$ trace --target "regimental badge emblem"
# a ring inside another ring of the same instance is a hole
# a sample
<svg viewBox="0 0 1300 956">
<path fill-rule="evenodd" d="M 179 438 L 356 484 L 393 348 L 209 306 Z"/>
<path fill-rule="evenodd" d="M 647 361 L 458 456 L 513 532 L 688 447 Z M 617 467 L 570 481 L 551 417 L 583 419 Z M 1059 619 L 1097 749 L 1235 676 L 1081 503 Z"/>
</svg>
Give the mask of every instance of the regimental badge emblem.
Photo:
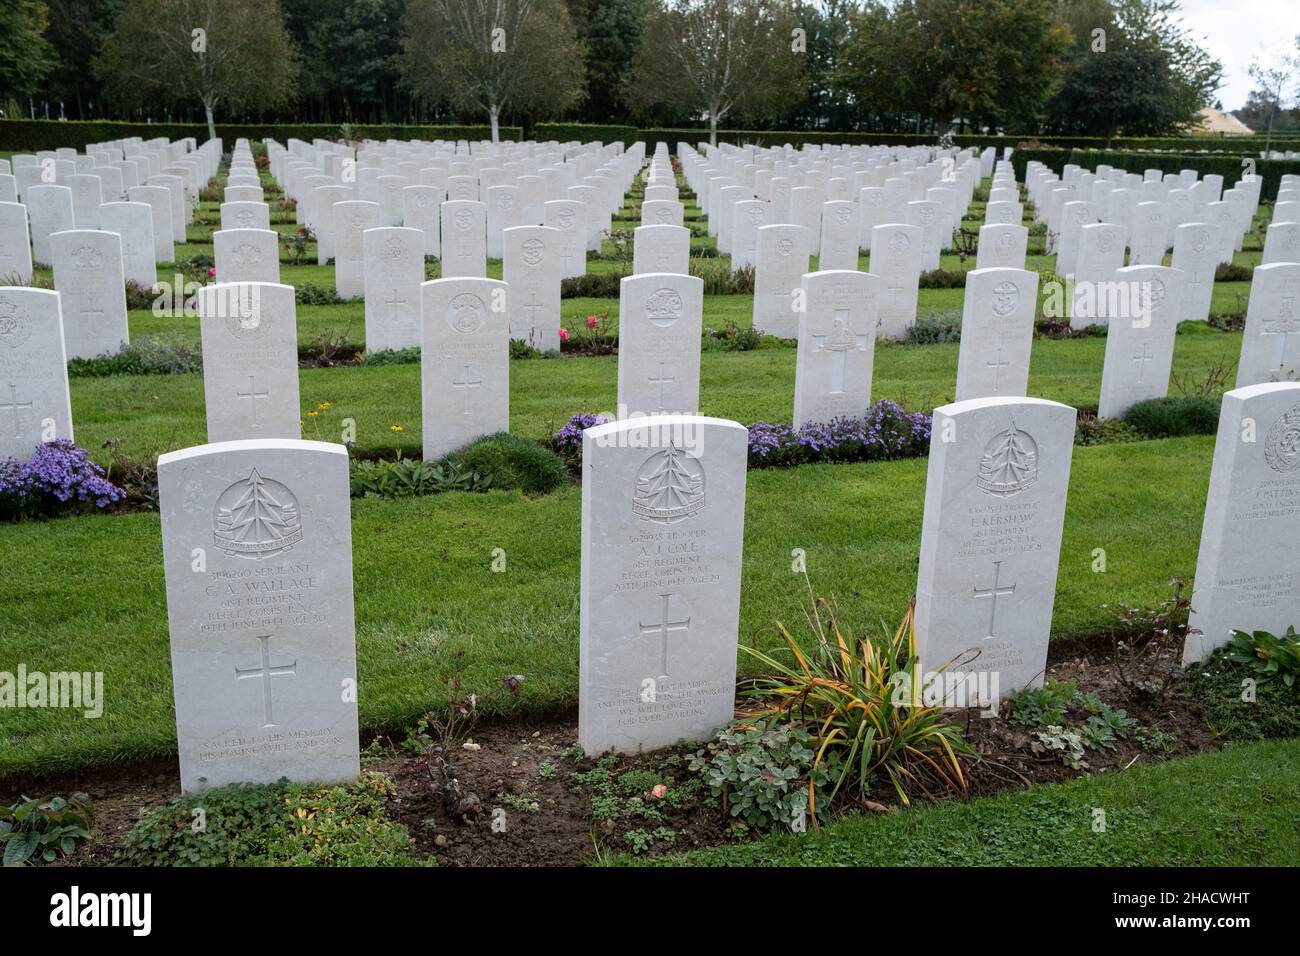
<svg viewBox="0 0 1300 956">
<path fill-rule="evenodd" d="M 787 238 L 783 238 L 777 242 L 776 250 L 780 256 L 787 257 L 793 252 L 793 243 L 791 239 Z"/>
<path fill-rule="evenodd" d="M 510 193 L 504 192 L 497 195 L 497 205 L 499 210 L 507 211 L 513 208 L 514 202 L 513 197 Z"/>
<path fill-rule="evenodd" d="M 229 486 L 217 499 L 214 516 L 214 540 L 218 549 L 230 556 L 259 560 L 289 551 L 304 538 L 297 498 L 287 487 L 279 482 L 262 477 L 254 467 L 247 477 Z"/>
<path fill-rule="evenodd" d="M 29 339 L 32 331 L 32 321 L 29 313 L 7 297 L 0 297 L 0 343 L 12 349 L 16 349 Z"/>
<path fill-rule="evenodd" d="M 232 258 L 235 264 L 242 266 L 249 266 L 258 264 L 261 260 L 261 255 L 258 249 L 252 243 L 240 243 L 233 251 Z"/>
<path fill-rule="evenodd" d="M 935 221 L 935 211 L 932 207 L 927 205 L 920 208 L 918 212 L 918 217 L 922 226 L 929 226 Z"/>
<path fill-rule="evenodd" d="M 1006 224 L 1012 224 L 1014 210 L 1008 207 L 999 210 L 998 212 L 999 222 Z M 1004 239 L 1009 239 L 1009 237 L 1004 237 Z"/>
<path fill-rule="evenodd" d="M 1275 472 L 1282 473 L 1295 472 L 1300 465 L 1300 402 L 1287 410 L 1279 420 L 1273 424 L 1268 433 L 1265 442 L 1264 455 L 1265 461 Z"/>
<path fill-rule="evenodd" d="M 401 238 L 395 236 L 386 239 L 381 253 L 382 258 L 386 261 L 392 263 L 398 262 L 405 258 L 407 251 L 405 243 Z"/>
<path fill-rule="evenodd" d="M 269 317 L 263 316 L 256 294 L 246 299 L 238 293 L 237 286 L 218 290 L 220 314 L 224 314 L 224 324 L 230 333 L 237 336 L 264 335 L 268 330 L 271 324 Z"/>
<path fill-rule="evenodd" d="M 834 213 L 836 222 L 840 227 L 844 227 L 848 226 L 851 220 L 851 211 L 848 207 L 842 206 L 837 206 Z"/>
<path fill-rule="evenodd" d="M 896 256 L 902 255 L 910 246 L 910 239 L 906 234 L 899 232 L 895 232 L 890 238 L 888 243 L 890 252 Z"/>
<path fill-rule="evenodd" d="M 748 209 L 746 214 L 750 224 L 756 226 L 761 224 L 765 217 L 765 212 L 760 208 L 755 206 Z"/>
<path fill-rule="evenodd" d="M 468 334 L 478 331 L 485 325 L 487 309 L 484 302 L 480 297 L 471 293 L 463 293 L 453 297 L 448 304 L 447 319 L 452 328 L 459 333 Z"/>
<path fill-rule="evenodd" d="M 471 210 L 461 208 L 455 213 L 454 218 L 456 226 L 460 231 L 467 231 L 472 227 L 474 220 L 474 216 Z"/>
<path fill-rule="evenodd" d="M 976 484 L 981 491 L 996 497 L 1011 497 L 1032 487 L 1038 480 L 1039 469 L 1037 444 L 1027 432 L 1018 428 L 1013 419 L 1008 429 L 995 435 L 986 445 L 980 460 Z"/>
<path fill-rule="evenodd" d="M 1014 311 L 1020 301 L 1020 293 L 1017 285 L 1008 279 L 996 284 L 992 291 L 992 309 L 997 316 L 1005 316 Z"/>
<path fill-rule="evenodd" d="M 679 293 L 671 288 L 661 288 L 652 294 L 646 301 L 646 313 L 651 322 L 657 326 L 665 328 L 670 326 L 681 317 L 683 310 L 683 302 Z"/>
<path fill-rule="evenodd" d="M 236 223 L 239 228 L 251 228 L 253 224 L 253 213 L 249 210 L 241 210 L 236 213 L 235 217 Z"/>
<path fill-rule="evenodd" d="M 104 257 L 101 250 L 89 245 L 75 247 L 71 252 L 70 259 L 75 269 L 82 270 L 100 269 L 103 265 Z"/>
<path fill-rule="evenodd" d="M 1158 308 L 1163 302 L 1167 294 L 1167 288 L 1163 280 L 1155 277 L 1139 285 L 1139 306 L 1145 314 Z"/>
<path fill-rule="evenodd" d="M 560 228 L 566 230 L 571 229 L 575 221 L 574 210 L 567 208 L 560 210 L 557 216 L 557 221 Z"/>
<path fill-rule="evenodd" d="M 699 459 L 671 443 L 667 448 L 655 453 L 644 462 L 637 473 L 632 507 L 633 513 L 641 519 L 661 524 L 673 524 L 693 517 L 705 507 L 705 474 Z"/>
<path fill-rule="evenodd" d="M 534 238 L 526 240 L 522 245 L 521 254 L 524 262 L 530 266 L 535 266 L 541 263 L 545 254 L 545 245 L 541 240 Z"/>
<path fill-rule="evenodd" d="M 365 218 L 361 212 L 353 212 L 349 220 L 351 226 L 355 229 L 361 229 L 365 224 Z"/>
<path fill-rule="evenodd" d="M 1209 231 L 1201 229 L 1194 232 L 1192 245 L 1195 252 L 1204 252 L 1210 245 Z"/>
<path fill-rule="evenodd" d="M 1101 232 L 1098 241 L 1098 249 L 1103 253 L 1108 253 L 1114 250 L 1117 242 L 1117 236 L 1114 230 L 1106 229 Z"/>
<path fill-rule="evenodd" d="M 1009 257 L 1014 247 L 1015 239 L 1012 235 L 1005 233 L 999 235 L 995 242 L 995 247 L 997 251 L 1002 257 Z"/>
<path fill-rule="evenodd" d="M 660 208 L 655 214 L 657 224 L 673 224 L 673 216 L 671 210 L 666 208 Z"/>
</svg>

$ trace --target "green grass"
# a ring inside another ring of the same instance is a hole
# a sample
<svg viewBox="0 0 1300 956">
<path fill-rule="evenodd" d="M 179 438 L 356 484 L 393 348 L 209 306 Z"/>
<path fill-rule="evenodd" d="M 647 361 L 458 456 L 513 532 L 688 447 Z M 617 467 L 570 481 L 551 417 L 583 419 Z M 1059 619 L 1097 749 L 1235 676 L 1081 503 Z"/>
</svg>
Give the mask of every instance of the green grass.
<svg viewBox="0 0 1300 956">
<path fill-rule="evenodd" d="M 1300 857 L 1300 830 L 1295 825 L 1295 796 L 1300 790 L 1300 739 L 1236 747 L 1195 757 L 1139 767 L 1114 775 L 1082 778 L 964 804 L 953 801 L 892 815 L 853 815 L 831 823 L 820 833 L 773 836 L 760 841 L 638 861 L 623 858 L 616 862 L 666 866 L 1293 866 Z M 1104 812 L 1105 832 L 1093 831 L 1096 809 Z"/>
<path fill-rule="evenodd" d="M 451 494 L 404 501 L 354 501 L 353 524 L 361 719 L 364 727 L 401 727 L 437 702 L 440 677 L 463 671 L 465 688 L 485 696 L 484 709 L 541 713 L 576 705 L 580 490 L 569 487 L 533 501 L 517 493 Z M 17 557 L 0 577 L 0 670 L 103 671 L 106 697 L 104 717 L 89 720 L 66 710 L 7 710 L 0 721 L 0 774 L 170 753 L 175 744 L 159 520 L 154 514 L 70 518 L 0 527 L 0 550 Z M 858 630 L 896 622 L 914 589 L 927 462 L 909 461 L 754 471 L 748 477 L 741 639 L 775 647 L 772 619 L 798 624 L 805 595 L 790 567 L 792 548 L 804 548 L 813 585 L 839 602 L 846 623 Z M 1167 594 L 1167 581 L 1194 569 L 1213 439 L 1199 437 L 1075 449 L 1052 632 L 1061 636 L 1089 632 L 1111 621 L 1101 605 L 1121 601 L 1150 605 Z M 526 676 L 517 697 L 500 691 L 500 680 L 513 673 Z M 1092 550 L 1106 548 L 1108 573 L 1091 573 Z M 507 553 L 506 573 L 489 570 L 494 547 Z"/>
<path fill-rule="evenodd" d="M 98 445 L 108 438 L 119 438 L 127 456 L 141 458 L 207 440 L 201 374 L 74 378 L 70 381 L 76 440 L 102 458 Z M 389 425 L 402 424 L 401 446 L 418 451 L 421 431 L 419 365 L 354 367 L 301 370 L 299 377 L 303 414 L 325 401 L 333 405 L 328 417 L 307 420 L 306 437 L 339 440 L 338 421 L 345 416 L 356 421 L 356 441 L 363 447 L 387 447 L 395 443 Z M 541 438 L 558 428 L 572 414 L 582 411 L 612 411 L 616 405 L 617 357 L 530 359 L 511 362 L 511 432 Z M 791 420 L 796 351 L 790 347 L 740 352 L 704 352 L 701 358 L 701 412 L 749 423 Z M 889 398 L 926 410 L 953 399 L 958 349 L 957 344 L 916 346 L 884 345 L 875 352 L 874 398 Z M 1096 407 L 1105 349 L 1105 338 L 1034 341 L 1028 393 L 1083 407 Z M 1200 383 L 1211 366 L 1221 362 L 1235 364 L 1242 336 L 1193 326 L 1196 331 L 1177 337 L 1174 373 Z M 302 308 L 299 314 L 334 313 L 361 306 Z"/>
</svg>

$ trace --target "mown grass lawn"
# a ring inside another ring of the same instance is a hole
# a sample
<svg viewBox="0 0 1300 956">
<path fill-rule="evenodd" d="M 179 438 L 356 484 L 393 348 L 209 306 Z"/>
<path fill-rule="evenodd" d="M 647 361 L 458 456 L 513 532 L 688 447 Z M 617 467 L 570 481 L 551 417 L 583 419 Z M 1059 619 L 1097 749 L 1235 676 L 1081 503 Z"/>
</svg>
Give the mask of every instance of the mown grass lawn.
<svg viewBox="0 0 1300 956">
<path fill-rule="evenodd" d="M 401 727 L 439 702 L 441 679 L 461 672 L 465 688 L 481 694 L 487 711 L 548 712 L 576 705 L 580 489 L 571 487 L 532 501 L 517 493 L 452 494 L 402 501 L 354 500 L 353 523 L 361 719 L 365 727 Z M 0 550 L 13 557 L 0 580 L 0 670 L 103 671 L 107 701 L 103 717 L 89 720 L 64 710 L 7 710 L 0 722 L 0 773 L 168 753 L 174 748 L 174 721 L 158 516 L 143 514 L 70 518 L 0 527 Z M 772 647 L 774 618 L 798 627 L 808 594 L 791 568 L 792 549 L 804 549 L 813 587 L 834 597 L 854 630 L 895 624 L 914 589 L 925 480 L 924 459 L 749 472 L 742 603 L 741 639 Z M 1102 604 L 1123 601 L 1149 605 L 1167 595 L 1169 578 L 1193 574 L 1213 440 L 1199 437 L 1075 449 L 1053 627 L 1057 636 L 1093 632 L 1112 620 Z M 518 673 L 526 678 L 516 696 L 501 690 L 500 679 Z M 494 547 L 508 555 L 504 574 L 489 570 Z M 1107 550 L 1107 572 L 1091 572 L 1095 548 Z"/>
<path fill-rule="evenodd" d="M 201 374 L 76 377 L 70 382 L 76 440 L 105 460 L 100 444 L 109 438 L 120 438 L 122 452 L 137 459 L 206 441 L 203 380 Z M 305 437 L 339 441 L 342 418 L 355 420 L 357 445 L 368 448 L 401 447 L 412 453 L 421 448 L 420 366 L 414 365 L 304 369 L 299 374 Z M 519 360 L 511 362 L 511 431 L 532 437 L 546 437 L 577 411 L 615 411 L 617 395 L 617 358 L 611 356 Z M 703 413 L 744 422 L 791 421 L 796 351 L 792 348 L 766 348 L 745 352 L 706 351 L 702 356 L 701 404 Z M 886 345 L 876 350 L 873 396 L 897 400 L 912 408 L 928 410 L 954 398 L 958 346 L 954 344 L 914 346 Z M 1105 349 L 1105 338 L 1034 341 L 1028 393 L 1080 407 L 1096 407 Z M 1235 366 L 1242 336 L 1190 324 L 1176 342 L 1174 374 L 1198 385 L 1215 365 Z M 328 413 L 308 416 L 321 402 L 332 405 Z M 389 430 L 394 423 L 403 427 L 400 435 Z"/>
<path fill-rule="evenodd" d="M 663 866 L 1293 866 L 1300 857 L 1300 832 L 1294 820 L 1295 795 L 1300 791 L 1300 739 L 1248 745 L 1132 769 L 1116 775 L 1081 778 L 963 804 L 954 800 L 894 815 L 851 815 L 827 825 L 821 832 L 774 836 L 760 841 L 653 858 L 644 864 Z M 1093 829 L 1099 811 L 1104 814 L 1104 830 Z"/>
</svg>

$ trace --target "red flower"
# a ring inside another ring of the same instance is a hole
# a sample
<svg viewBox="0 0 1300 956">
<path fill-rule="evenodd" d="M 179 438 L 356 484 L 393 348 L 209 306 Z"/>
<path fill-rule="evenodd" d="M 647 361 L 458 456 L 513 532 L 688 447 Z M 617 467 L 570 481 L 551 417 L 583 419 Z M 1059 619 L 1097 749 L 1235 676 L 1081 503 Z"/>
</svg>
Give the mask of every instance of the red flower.
<svg viewBox="0 0 1300 956">
<path fill-rule="evenodd" d="M 587 318 L 587 324 L 590 329 L 595 329 L 598 324 L 598 318 L 594 315 L 589 315 Z"/>
<path fill-rule="evenodd" d="M 567 342 L 569 338 L 569 334 L 566 328 L 561 327 L 559 330 L 559 336 L 562 342 Z"/>
<path fill-rule="evenodd" d="M 215 267 L 210 267 L 208 271 L 209 278 L 215 278 L 216 274 L 216 270 Z"/>
</svg>

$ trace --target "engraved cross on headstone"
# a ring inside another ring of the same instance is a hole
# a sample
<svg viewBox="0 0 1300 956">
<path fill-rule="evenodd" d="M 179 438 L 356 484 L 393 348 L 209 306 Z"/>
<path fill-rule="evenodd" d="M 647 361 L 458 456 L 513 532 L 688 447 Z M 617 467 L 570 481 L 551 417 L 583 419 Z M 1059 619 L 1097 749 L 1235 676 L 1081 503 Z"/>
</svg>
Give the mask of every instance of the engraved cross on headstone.
<svg viewBox="0 0 1300 956">
<path fill-rule="evenodd" d="M 263 680 L 263 693 L 265 716 L 264 728 L 274 726 L 273 704 L 271 678 L 275 676 L 292 676 L 296 674 L 296 660 L 286 665 L 271 665 L 270 661 L 269 646 L 270 634 L 255 638 L 260 642 L 261 666 L 246 668 L 235 667 L 236 680 L 259 678 Z"/>
<path fill-rule="evenodd" d="M 1262 334 L 1277 339 L 1276 364 L 1270 371 L 1276 375 L 1281 376 L 1286 368 L 1285 360 L 1291 335 L 1300 333 L 1300 321 L 1293 313 L 1294 299 L 1284 299 L 1282 303 L 1282 311 L 1279 318 L 1264 322 Z"/>
<path fill-rule="evenodd" d="M 994 581 L 992 587 L 988 588 L 975 587 L 973 590 L 975 599 L 992 598 L 989 622 L 985 640 L 993 640 L 995 636 L 995 629 L 997 598 L 1001 596 L 1009 596 L 1015 593 L 1016 584 L 999 587 L 1001 561 L 994 561 Z"/>
<path fill-rule="evenodd" d="M 544 309 L 544 306 L 537 301 L 537 297 L 536 290 L 530 290 L 530 298 L 529 302 L 521 307 L 521 310 L 528 314 L 528 321 L 532 326 L 536 327 L 537 323 L 536 314 L 537 311 Z"/>
<path fill-rule="evenodd" d="M 1154 360 L 1155 356 L 1151 354 L 1149 341 L 1144 341 L 1142 345 L 1142 351 L 1132 356 L 1133 361 L 1137 363 L 1139 369 L 1138 384 L 1142 384 L 1144 380 L 1145 365 L 1149 362 Z"/>
<path fill-rule="evenodd" d="M 986 367 L 993 369 L 993 390 L 997 393 L 999 386 L 1000 372 L 1001 368 L 1010 367 L 1010 362 L 1002 358 L 1001 353 L 1001 349 L 999 346 L 995 359 L 986 363 Z"/>
<path fill-rule="evenodd" d="M 850 309 L 836 309 L 834 313 L 834 326 L 832 332 L 822 335 L 813 335 L 814 343 L 813 353 L 830 352 L 832 357 L 831 380 L 830 393 L 841 394 L 845 389 L 847 362 L 847 354 L 855 349 L 865 350 L 864 340 L 870 337 L 853 330 L 850 324 Z"/>
<path fill-rule="evenodd" d="M 252 406 L 252 424 L 258 425 L 257 404 L 257 399 L 269 399 L 269 391 L 258 392 L 255 388 L 255 376 L 250 373 L 249 378 L 250 383 L 248 392 L 236 392 L 236 396 L 242 398 L 246 397 L 250 399 Z"/>
<path fill-rule="evenodd" d="M 16 384 L 10 383 L 10 401 L 6 403 L 0 403 L 0 410 L 5 410 L 11 413 L 14 429 L 14 436 L 17 438 L 22 436 L 22 431 L 19 424 L 19 409 L 31 409 L 33 405 L 32 401 L 18 402 Z"/>
<path fill-rule="evenodd" d="M 399 294 L 398 290 L 394 289 L 384 301 L 385 304 L 389 306 L 389 316 L 390 320 L 396 320 L 399 318 L 398 313 L 398 307 L 407 304 L 407 300 Z"/>
<path fill-rule="evenodd" d="M 660 622 L 649 624 L 639 622 L 639 631 L 641 636 L 656 634 L 660 635 L 661 645 L 661 676 L 670 676 L 668 657 L 668 638 L 670 633 L 677 631 L 687 631 L 692 620 L 688 615 L 684 620 L 674 621 L 670 620 L 669 609 L 669 604 L 673 594 L 667 593 L 659 595 L 661 599 L 661 618 Z"/>
<path fill-rule="evenodd" d="M 470 378 L 471 365 L 467 363 L 463 365 L 464 375 L 458 379 L 454 379 L 452 384 L 454 388 L 463 390 L 464 398 L 464 407 L 463 414 L 470 415 L 469 396 L 470 398 L 470 389 L 481 387 L 483 383 L 481 377 L 474 379 Z"/>
<path fill-rule="evenodd" d="M 659 405 L 656 411 L 661 412 L 665 411 L 665 388 L 666 384 L 675 382 L 675 378 L 667 376 L 665 371 L 666 363 L 660 362 L 660 368 L 659 377 L 649 377 L 649 384 L 659 384 Z"/>
</svg>

